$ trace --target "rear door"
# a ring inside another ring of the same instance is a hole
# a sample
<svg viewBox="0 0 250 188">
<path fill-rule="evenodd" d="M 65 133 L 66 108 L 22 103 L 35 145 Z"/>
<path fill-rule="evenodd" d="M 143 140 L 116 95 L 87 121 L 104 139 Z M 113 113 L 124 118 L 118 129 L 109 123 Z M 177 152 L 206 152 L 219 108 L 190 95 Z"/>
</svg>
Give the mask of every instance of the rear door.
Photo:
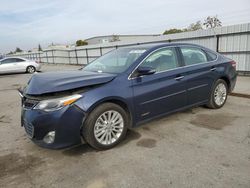
<svg viewBox="0 0 250 188">
<path fill-rule="evenodd" d="M 209 100 L 211 88 L 217 76 L 216 75 L 216 69 L 217 65 L 215 61 L 211 61 L 206 52 L 202 49 L 198 47 L 190 46 L 180 46 L 179 48 L 182 55 L 183 60 L 185 64 L 186 76 L 185 75 L 186 81 L 186 85 L 188 101 L 188 105 L 192 105 L 196 104 L 203 103 Z"/>
<path fill-rule="evenodd" d="M 21 72 L 26 71 L 26 67 L 25 60 L 24 60 L 20 58 L 13 58 L 13 64 L 15 73 L 16 72 Z"/>
<path fill-rule="evenodd" d="M 149 66 L 153 67 L 157 71 L 154 74 L 131 78 L 134 95 L 134 104 L 136 113 L 137 121 L 142 121 L 156 116 L 176 110 L 181 108 L 187 104 L 186 92 L 185 87 L 184 80 L 182 74 L 184 71 L 183 69 L 179 69 L 180 65 L 178 56 L 175 48 L 167 48 L 159 49 L 147 57 L 139 66 Z"/>
</svg>

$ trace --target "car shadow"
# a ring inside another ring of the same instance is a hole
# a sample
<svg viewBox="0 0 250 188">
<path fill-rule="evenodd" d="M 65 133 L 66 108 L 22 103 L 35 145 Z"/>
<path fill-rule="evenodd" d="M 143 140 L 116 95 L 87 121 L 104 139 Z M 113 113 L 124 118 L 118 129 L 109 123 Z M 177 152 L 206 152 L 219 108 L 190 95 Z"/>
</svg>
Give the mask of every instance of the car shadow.
<svg viewBox="0 0 250 188">
<path fill-rule="evenodd" d="M 0 73 L 0 78 L 1 76 L 4 77 L 5 76 L 6 77 L 10 76 L 23 75 L 32 75 L 36 73 L 43 73 L 43 71 L 36 71 L 36 72 L 32 74 L 28 73 Z"/>
<path fill-rule="evenodd" d="M 74 146 L 63 150 L 62 153 L 63 154 L 67 156 L 78 156 L 89 153 L 94 152 L 101 152 L 93 148 L 87 144 L 79 144 L 81 145 Z M 141 136 L 141 134 L 133 130 L 128 130 L 127 134 L 125 138 L 121 143 L 116 146 L 115 147 L 115 148 L 119 148 L 127 144 L 131 141 L 139 139 Z"/>
<path fill-rule="evenodd" d="M 74 146 L 64 150 L 63 152 L 62 150 L 62 154 L 69 156 L 77 156 L 88 153 L 92 152 L 96 152 L 98 151 L 94 149 L 87 144 L 83 144 L 75 146 Z"/>
<path fill-rule="evenodd" d="M 141 134 L 134 130 L 128 130 L 125 138 L 121 143 L 116 146 L 118 148 L 123 146 L 134 140 L 136 140 L 140 138 L 141 136 Z"/>
<path fill-rule="evenodd" d="M 15 75 L 26 74 L 28 73 L 0 73 L 0 76 L 10 76 Z"/>
</svg>

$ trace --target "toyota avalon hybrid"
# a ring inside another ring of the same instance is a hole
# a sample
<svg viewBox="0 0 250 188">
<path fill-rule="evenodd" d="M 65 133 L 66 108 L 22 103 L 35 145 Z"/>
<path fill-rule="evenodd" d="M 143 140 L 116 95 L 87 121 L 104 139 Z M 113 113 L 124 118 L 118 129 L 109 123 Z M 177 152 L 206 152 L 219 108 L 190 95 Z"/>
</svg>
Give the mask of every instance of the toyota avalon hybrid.
<svg viewBox="0 0 250 188">
<path fill-rule="evenodd" d="M 48 73 L 40 73 L 33 75 L 25 88 L 19 91 L 22 101 L 21 124 L 32 141 L 43 147 L 52 148 L 62 148 L 86 142 L 93 147 L 100 150 L 112 148 L 124 139 L 128 129 L 155 118 L 196 106 L 204 105 L 214 109 L 220 108 L 225 104 L 228 93 L 232 91 L 236 82 L 236 62 L 202 46 L 190 44 L 174 43 L 156 44 L 140 45 L 116 49 L 95 60 L 80 70 Z"/>
</svg>

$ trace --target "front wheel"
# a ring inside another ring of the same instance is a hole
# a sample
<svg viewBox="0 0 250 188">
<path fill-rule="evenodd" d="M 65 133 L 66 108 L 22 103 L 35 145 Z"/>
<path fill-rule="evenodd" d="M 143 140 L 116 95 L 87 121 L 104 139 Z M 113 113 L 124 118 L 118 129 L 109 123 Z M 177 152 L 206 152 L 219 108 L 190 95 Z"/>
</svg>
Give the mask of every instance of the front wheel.
<svg viewBox="0 0 250 188">
<path fill-rule="evenodd" d="M 26 70 L 26 72 L 31 74 L 35 72 L 36 70 L 37 69 L 33 66 L 28 66 Z"/>
<path fill-rule="evenodd" d="M 207 105 L 209 108 L 216 109 L 221 108 L 225 103 L 227 99 L 228 92 L 228 88 L 227 84 L 224 80 L 220 79 L 216 81 L 212 89 L 212 90 L 209 102 Z"/>
<path fill-rule="evenodd" d="M 91 112 L 85 122 L 82 130 L 82 134 L 84 138 L 87 142 L 89 144 L 93 147 L 99 150 L 105 149 L 109 149 L 113 147 L 122 141 L 126 134 L 128 125 L 129 123 L 129 117 L 127 112 L 121 107 L 120 106 L 113 103 L 104 103 L 99 106 Z"/>
</svg>

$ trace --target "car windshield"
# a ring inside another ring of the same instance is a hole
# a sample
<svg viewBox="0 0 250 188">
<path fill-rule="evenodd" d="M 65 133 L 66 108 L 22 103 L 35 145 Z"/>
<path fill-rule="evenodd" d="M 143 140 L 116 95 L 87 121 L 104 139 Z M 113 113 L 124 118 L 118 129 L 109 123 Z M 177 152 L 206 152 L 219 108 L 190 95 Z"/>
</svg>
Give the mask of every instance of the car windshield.
<svg viewBox="0 0 250 188">
<path fill-rule="evenodd" d="M 95 60 L 82 69 L 84 70 L 82 71 L 87 71 L 98 72 L 103 73 L 101 72 L 110 73 L 119 73 L 123 72 L 136 60 L 146 51 L 146 49 L 138 48 L 122 48 L 110 52 L 99 58 Z"/>
</svg>

